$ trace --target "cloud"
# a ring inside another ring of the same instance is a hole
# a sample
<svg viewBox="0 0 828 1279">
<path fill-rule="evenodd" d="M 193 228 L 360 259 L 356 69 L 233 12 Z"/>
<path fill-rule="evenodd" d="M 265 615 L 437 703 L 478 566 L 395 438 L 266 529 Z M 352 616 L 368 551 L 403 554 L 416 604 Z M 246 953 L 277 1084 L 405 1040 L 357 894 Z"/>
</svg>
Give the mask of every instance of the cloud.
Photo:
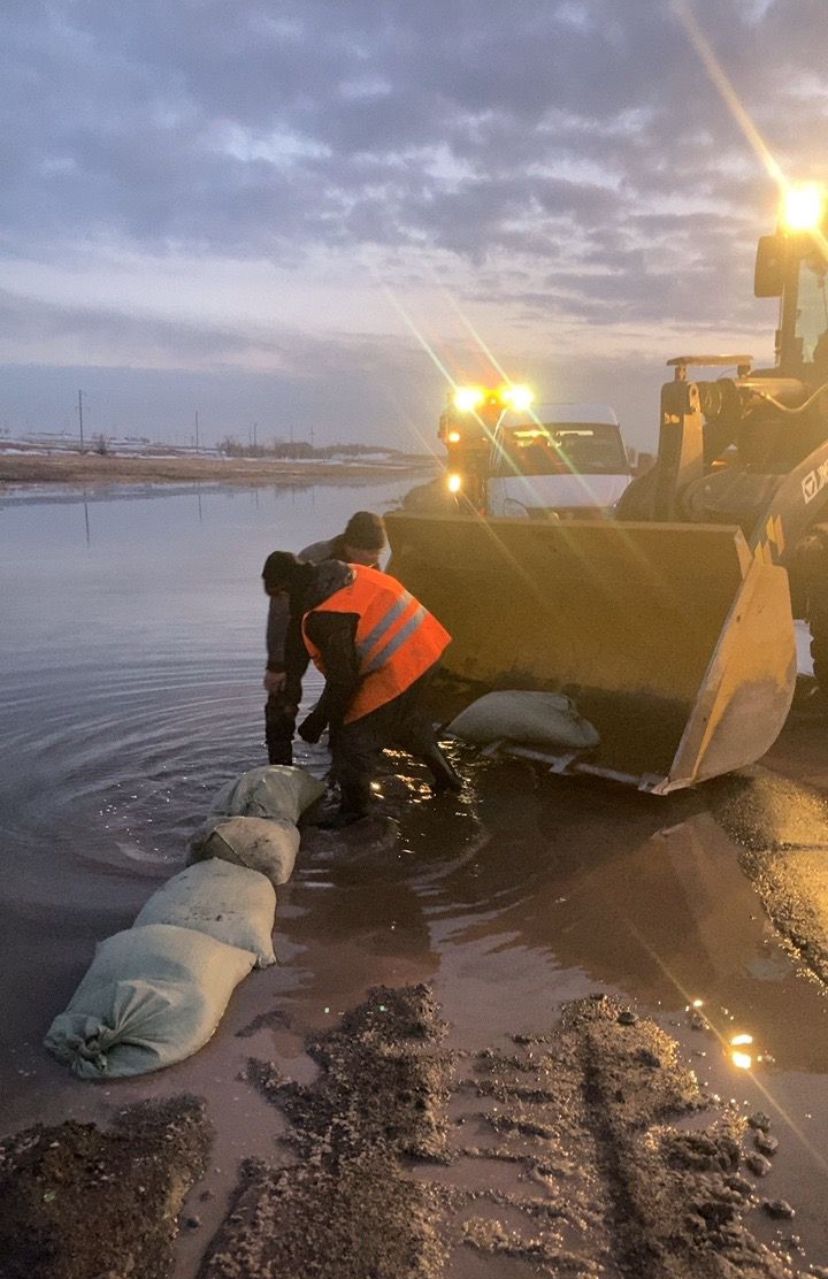
<svg viewBox="0 0 828 1279">
<path fill-rule="evenodd" d="M 75 0 L 70 4 L 8 0 L 0 82 L 0 279 L 14 296 L 9 360 L 203 368 L 210 362 L 277 373 L 317 341 L 316 366 L 333 418 L 342 374 L 337 351 L 391 358 L 371 345 L 383 312 L 365 284 L 366 268 L 400 291 L 440 275 L 501 351 L 532 360 L 551 331 L 575 354 L 626 343 L 627 325 L 649 329 L 655 344 L 676 326 L 760 334 L 768 310 L 751 299 L 752 241 L 772 223 L 776 190 L 705 72 L 674 6 L 659 0 L 520 0 L 480 0 L 470 19 L 469 6 L 397 0 L 237 0 L 231 8 L 218 0 Z M 824 0 L 696 0 L 691 10 L 759 132 L 790 175 L 818 176 L 828 103 L 823 44 Z M 98 288 L 104 273 L 120 279 L 119 259 L 144 266 L 145 297 Z M 268 327 L 255 277 L 273 271 L 276 337 Z M 66 271 L 76 271 L 79 302 L 72 308 L 65 295 Z M 228 262 L 239 264 L 235 297 L 228 283 Z M 282 298 L 295 305 L 295 323 L 279 309 Z M 83 297 L 87 269 L 93 297 Z"/>
</svg>

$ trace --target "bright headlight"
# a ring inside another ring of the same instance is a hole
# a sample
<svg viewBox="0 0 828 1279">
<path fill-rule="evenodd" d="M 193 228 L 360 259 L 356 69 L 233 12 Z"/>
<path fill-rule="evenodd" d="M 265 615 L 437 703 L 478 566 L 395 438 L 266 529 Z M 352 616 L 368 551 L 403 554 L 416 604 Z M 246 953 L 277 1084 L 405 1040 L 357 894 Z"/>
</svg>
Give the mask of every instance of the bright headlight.
<svg viewBox="0 0 828 1279">
<path fill-rule="evenodd" d="M 455 390 L 453 398 L 454 405 L 460 412 L 469 412 L 480 405 L 484 399 L 484 393 L 482 389 L 478 387 L 459 387 Z"/>
<path fill-rule="evenodd" d="M 521 411 L 526 409 L 530 406 L 534 399 L 534 394 L 529 386 L 521 385 L 514 385 L 506 388 L 503 393 L 503 398 L 513 409 Z"/>
<path fill-rule="evenodd" d="M 449 492 L 455 494 L 461 491 L 462 487 L 462 477 L 459 473 L 453 472 L 447 475 L 446 482 L 447 488 Z"/>
</svg>

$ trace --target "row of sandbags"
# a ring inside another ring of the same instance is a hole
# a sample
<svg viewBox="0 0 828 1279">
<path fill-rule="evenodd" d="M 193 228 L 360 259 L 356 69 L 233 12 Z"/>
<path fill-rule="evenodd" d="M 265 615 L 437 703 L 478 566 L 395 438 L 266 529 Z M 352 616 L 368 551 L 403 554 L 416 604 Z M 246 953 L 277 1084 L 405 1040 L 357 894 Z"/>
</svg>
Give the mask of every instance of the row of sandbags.
<svg viewBox="0 0 828 1279">
<path fill-rule="evenodd" d="M 214 1033 L 236 985 L 256 966 L 263 967 L 276 962 L 272 944 L 277 887 L 290 879 L 300 841 L 297 824 L 303 812 L 321 797 L 326 786 L 301 768 L 276 765 L 249 771 L 215 795 L 206 823 L 190 842 L 187 868 L 167 881 L 145 904 L 131 927 L 100 943 L 90 966 L 65 1011 L 55 1018 L 44 1041 L 47 1049 L 82 1078 L 95 1079 L 137 1075 L 178 1062 L 200 1049 Z"/>
</svg>

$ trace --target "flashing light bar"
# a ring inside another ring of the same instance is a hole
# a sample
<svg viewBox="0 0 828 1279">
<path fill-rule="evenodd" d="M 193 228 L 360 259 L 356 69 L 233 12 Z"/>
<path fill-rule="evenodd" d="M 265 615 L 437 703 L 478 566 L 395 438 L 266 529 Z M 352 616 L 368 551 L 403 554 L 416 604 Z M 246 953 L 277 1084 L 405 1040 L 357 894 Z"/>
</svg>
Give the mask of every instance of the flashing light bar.
<svg viewBox="0 0 828 1279">
<path fill-rule="evenodd" d="M 478 386 L 465 386 L 456 388 L 452 397 L 454 407 L 461 412 L 472 412 L 484 403 L 499 403 L 519 411 L 527 409 L 534 400 L 534 393 L 527 385 L 511 384 L 493 388 L 486 388 Z"/>
</svg>

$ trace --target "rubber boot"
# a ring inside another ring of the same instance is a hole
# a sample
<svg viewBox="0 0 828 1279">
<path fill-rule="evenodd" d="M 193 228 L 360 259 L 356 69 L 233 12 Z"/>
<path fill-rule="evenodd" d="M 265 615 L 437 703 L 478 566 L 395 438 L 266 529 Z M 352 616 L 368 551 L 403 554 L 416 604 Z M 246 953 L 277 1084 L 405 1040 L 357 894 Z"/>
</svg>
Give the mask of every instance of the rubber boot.
<svg viewBox="0 0 828 1279">
<path fill-rule="evenodd" d="M 436 794 L 448 792 L 458 793 L 462 791 L 463 781 L 439 745 L 436 742 L 422 755 L 433 776 L 432 788 Z"/>
<path fill-rule="evenodd" d="M 369 782 L 348 782 L 340 784 L 340 805 L 338 811 L 331 817 L 318 823 L 320 829 L 333 830 L 342 829 L 370 815 L 371 794 Z"/>
</svg>

